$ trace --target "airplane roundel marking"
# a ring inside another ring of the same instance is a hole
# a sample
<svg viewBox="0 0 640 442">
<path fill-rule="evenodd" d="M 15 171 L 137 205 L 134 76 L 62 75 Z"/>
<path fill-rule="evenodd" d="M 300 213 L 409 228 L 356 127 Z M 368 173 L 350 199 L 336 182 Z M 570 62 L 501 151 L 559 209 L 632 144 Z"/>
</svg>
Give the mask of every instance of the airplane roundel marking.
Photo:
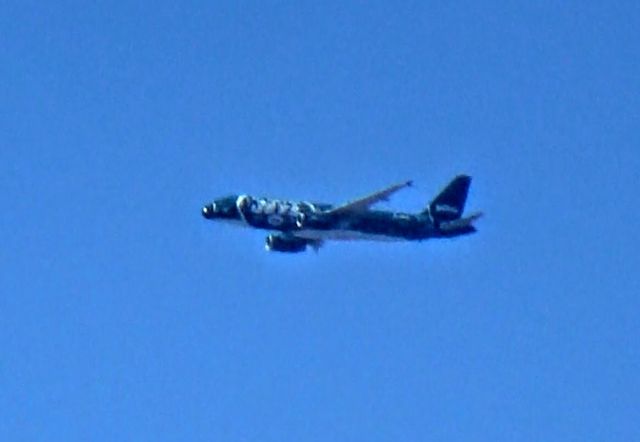
<svg viewBox="0 0 640 442">
<path fill-rule="evenodd" d="M 267 221 L 269 224 L 275 227 L 281 226 L 284 222 L 284 221 L 283 217 L 277 214 L 273 214 L 269 216 L 268 215 Z"/>
</svg>

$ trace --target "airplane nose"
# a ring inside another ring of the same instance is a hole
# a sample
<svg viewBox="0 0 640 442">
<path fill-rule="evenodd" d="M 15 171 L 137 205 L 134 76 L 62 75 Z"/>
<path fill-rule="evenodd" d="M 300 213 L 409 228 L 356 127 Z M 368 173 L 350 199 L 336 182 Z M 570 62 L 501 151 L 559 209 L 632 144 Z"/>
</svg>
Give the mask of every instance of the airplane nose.
<svg viewBox="0 0 640 442">
<path fill-rule="evenodd" d="M 204 206 L 202 209 L 202 216 L 205 218 L 209 219 L 212 217 L 213 213 L 213 211 L 211 207 L 209 206 Z"/>
</svg>

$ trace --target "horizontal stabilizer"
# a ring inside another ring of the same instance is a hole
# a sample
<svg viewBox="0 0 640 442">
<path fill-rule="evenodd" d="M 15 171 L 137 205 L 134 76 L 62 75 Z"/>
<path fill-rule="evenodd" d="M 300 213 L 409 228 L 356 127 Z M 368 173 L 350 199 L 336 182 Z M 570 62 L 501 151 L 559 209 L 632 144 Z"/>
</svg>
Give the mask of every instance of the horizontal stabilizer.
<svg viewBox="0 0 640 442">
<path fill-rule="evenodd" d="M 472 223 L 478 219 L 483 216 L 482 212 L 478 212 L 466 217 L 450 221 L 444 221 L 440 223 L 439 228 L 442 232 L 453 232 L 468 229 L 470 226 L 475 232 L 475 228 L 473 228 Z"/>
</svg>

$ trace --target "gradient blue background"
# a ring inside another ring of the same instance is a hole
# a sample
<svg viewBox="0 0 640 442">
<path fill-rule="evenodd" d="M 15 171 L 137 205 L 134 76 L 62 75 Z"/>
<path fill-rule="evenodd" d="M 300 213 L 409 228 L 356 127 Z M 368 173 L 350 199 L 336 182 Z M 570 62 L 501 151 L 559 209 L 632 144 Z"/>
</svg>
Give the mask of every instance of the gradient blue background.
<svg viewBox="0 0 640 442">
<path fill-rule="evenodd" d="M 639 210 L 640 158 L 640 9 L 638 2 L 191 2 L 19 2 L 2 2 L 0 26 L 0 440 L 45 441 L 95 440 L 346 441 L 480 440 L 485 441 L 563 441 L 640 440 Z M 460 171 L 474 176 L 468 207 L 486 211 L 477 235 L 456 240 L 415 244 L 331 243 L 316 254 L 285 256 L 263 251 L 264 233 L 205 222 L 199 214 L 203 202 L 235 192 L 336 203 L 412 177 L 416 186 L 397 195 L 388 207 L 417 211 Z"/>
</svg>

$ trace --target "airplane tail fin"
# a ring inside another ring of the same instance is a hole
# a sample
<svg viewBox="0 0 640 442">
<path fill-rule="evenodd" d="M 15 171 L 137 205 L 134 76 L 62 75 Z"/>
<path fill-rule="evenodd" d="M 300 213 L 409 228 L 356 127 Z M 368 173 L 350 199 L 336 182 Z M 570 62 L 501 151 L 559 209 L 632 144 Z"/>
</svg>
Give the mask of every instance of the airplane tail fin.
<svg viewBox="0 0 640 442">
<path fill-rule="evenodd" d="M 463 213 L 466 200 L 471 181 L 471 177 L 466 175 L 459 175 L 452 180 L 436 197 L 422 213 L 429 213 L 436 222 L 447 222 L 460 219 Z"/>
</svg>

